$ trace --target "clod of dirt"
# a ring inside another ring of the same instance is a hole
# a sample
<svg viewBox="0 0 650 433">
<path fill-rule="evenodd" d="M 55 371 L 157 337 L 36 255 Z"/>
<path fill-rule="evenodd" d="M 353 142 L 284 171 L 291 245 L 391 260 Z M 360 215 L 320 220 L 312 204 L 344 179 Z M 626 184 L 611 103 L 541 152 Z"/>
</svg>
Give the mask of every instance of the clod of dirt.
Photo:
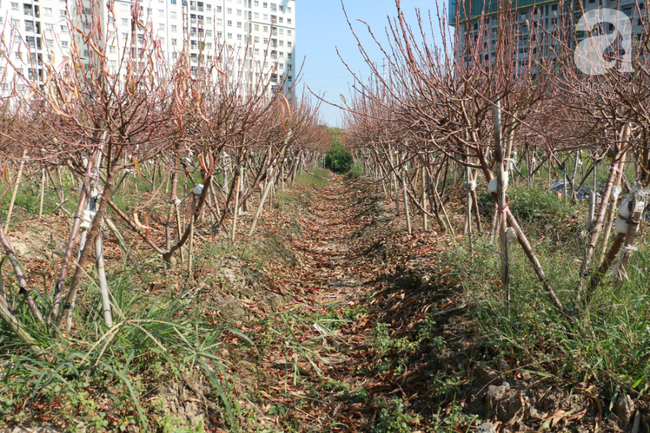
<svg viewBox="0 0 650 433">
<path fill-rule="evenodd" d="M 180 381 L 172 381 L 167 384 L 156 384 L 154 392 L 157 396 L 153 399 L 162 399 L 167 403 L 164 407 L 164 412 L 173 414 L 177 418 L 179 425 L 198 427 L 199 424 L 206 426 L 211 422 L 222 423 L 224 419 L 222 409 L 213 401 L 213 398 L 209 398 L 205 395 L 210 393 L 210 385 L 205 382 L 205 378 L 195 372 L 185 371 L 181 376 Z"/>
<path fill-rule="evenodd" d="M 259 302 L 259 307 L 265 312 L 269 312 L 276 311 L 286 302 L 282 296 L 275 294 L 270 294 L 267 298 L 263 299 Z"/>
<path fill-rule="evenodd" d="M 498 373 L 491 369 L 482 365 L 478 364 L 474 369 L 474 375 L 477 381 L 481 384 L 485 385 L 490 384 L 495 382 L 499 377 Z"/>
<path fill-rule="evenodd" d="M 254 291 L 246 285 L 245 279 L 238 275 L 230 268 L 224 267 L 218 271 L 217 278 L 221 281 L 216 284 L 221 286 L 215 291 L 225 295 L 230 295 L 239 299 L 244 298 L 250 298 L 254 296 Z"/>
<path fill-rule="evenodd" d="M 635 406 L 634 402 L 630 396 L 625 394 L 623 394 L 618 396 L 612 409 L 612 413 L 618 418 L 618 423 L 621 429 L 626 429 L 630 424 L 635 410 Z"/>
<path fill-rule="evenodd" d="M 242 305 L 234 296 L 230 295 L 223 296 L 218 294 L 215 294 L 212 300 L 216 309 L 225 317 L 232 318 L 237 320 L 248 321 L 249 319 L 247 312 Z"/>
<path fill-rule="evenodd" d="M 487 393 L 485 399 L 485 408 L 484 408 L 488 418 L 490 418 L 494 415 L 500 415 L 499 418 L 505 418 L 506 421 L 510 419 L 506 417 L 502 417 L 504 410 L 504 405 L 499 403 L 504 400 L 510 396 L 510 392 L 509 386 L 503 386 L 489 385 Z"/>
<path fill-rule="evenodd" d="M 476 428 L 476 433 L 496 433 L 496 430 L 493 424 L 488 422 L 489 423 L 484 423 L 480 425 Z"/>
</svg>

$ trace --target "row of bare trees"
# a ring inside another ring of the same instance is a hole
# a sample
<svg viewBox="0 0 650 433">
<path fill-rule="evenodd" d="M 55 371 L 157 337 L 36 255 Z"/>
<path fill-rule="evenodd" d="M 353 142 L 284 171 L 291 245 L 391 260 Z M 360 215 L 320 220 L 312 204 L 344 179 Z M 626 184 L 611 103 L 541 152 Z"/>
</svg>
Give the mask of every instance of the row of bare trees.
<svg viewBox="0 0 650 433">
<path fill-rule="evenodd" d="M 633 41 L 625 41 L 615 31 L 603 56 L 609 67 L 602 75 L 587 75 L 577 68 L 574 59 L 577 43 L 572 9 L 551 14 L 554 26 L 545 25 L 540 7 L 529 9 L 525 21 L 504 2 L 499 2 L 496 12 L 464 10 L 460 1 L 453 34 L 447 33 L 448 23 L 438 14 L 438 19 L 417 14 L 417 23 L 408 24 L 397 0 L 397 16 L 388 23 L 386 44 L 374 39 L 388 62 L 388 70 L 379 70 L 357 37 L 361 51 L 371 71 L 370 81 L 355 77 L 355 95 L 341 107 L 345 110 L 346 145 L 354 147 L 376 181 L 394 199 L 399 213 L 401 205 L 410 233 L 414 212 L 434 219 L 443 231 L 455 232 L 443 202 L 450 173 L 462 173 L 467 202 L 464 230 L 472 243 L 472 227 L 483 230 L 477 204 L 476 186 L 479 177 L 483 178 L 494 198 L 493 233 L 499 236 L 505 296 L 509 297 L 508 243 L 517 239 L 553 305 L 568 316 L 583 307 L 611 269 L 620 283 L 624 277 L 647 202 L 650 171 L 648 132 L 650 105 L 649 11 L 637 3 L 631 18 L 640 23 Z M 516 175 L 529 181 L 541 170 L 557 173 L 574 194 L 604 164 L 609 172 L 599 204 L 592 193 L 592 210 L 575 296 L 559 297 L 519 222 L 509 209 L 508 185 Z M 616 214 L 615 205 L 622 185 L 628 195 L 620 209 L 615 239 L 609 240 Z M 585 177 L 576 179 L 577 167 L 586 153 L 592 164 Z M 585 33 L 586 41 L 608 32 L 602 23 Z M 634 179 L 623 175 L 625 161 L 634 165 Z M 442 39 L 430 39 L 441 28 Z M 574 171 L 569 171 L 567 161 L 573 160 Z M 464 19 L 471 15 L 479 16 L 474 21 Z"/>
<path fill-rule="evenodd" d="M 39 303 L 34 300 L 33 291 L 6 235 L 10 220 L 0 231 L 0 240 L 20 286 L 20 292 L 30 305 L 30 321 L 53 330 L 71 329 L 74 304 L 89 263 L 95 259 L 105 324 L 112 327 L 111 304 L 102 249 L 103 223 L 121 241 L 129 260 L 137 266 L 137 261 L 126 247 L 136 237 L 168 264 L 175 264 L 178 254 L 192 276 L 192 247 L 197 221 L 210 222 L 213 231 L 226 230 L 234 242 L 240 212 L 254 206 L 255 191 L 260 191 L 249 233 L 253 234 L 265 202 L 278 183 L 291 182 L 329 140 L 326 128 L 319 124 L 318 106 L 306 98 L 295 98 L 293 88 L 285 94 L 273 91 L 272 73 L 255 73 L 247 59 L 226 44 L 220 46 L 212 61 L 195 70 L 189 53 L 181 51 L 173 64 L 167 64 L 157 36 L 141 18 L 137 5 L 132 8 L 133 28 L 145 34 L 135 47 L 136 33 L 121 51 L 117 71 L 109 63 L 110 29 L 103 29 L 98 4 L 93 13 L 69 21 L 69 26 L 78 33 L 71 43 L 69 55 L 60 65 L 42 63 L 34 57 L 28 61 L 45 69 L 45 82 L 23 74 L 6 48 L 2 61 L 13 74 L 12 89 L 5 92 L 0 109 L 0 156 L 7 187 L 3 194 L 13 191 L 12 207 L 23 172 L 40 182 L 41 207 L 48 184 L 55 190 L 61 212 L 66 201 L 78 202 L 51 298 Z M 126 214 L 113 200 L 134 176 L 150 183 L 152 194 L 138 200 L 134 213 Z M 5 292 L 0 292 L 0 318 L 41 357 L 44 352 L 24 328 L 25 318 L 17 317 Z M 164 198 L 168 205 L 166 213 L 148 217 L 146 207 L 155 197 Z M 128 230 L 120 232 L 107 213 L 111 208 Z M 64 191 L 63 178 L 67 176 L 79 187 L 74 192 Z M 89 56 L 81 56 L 81 47 L 89 48 Z M 76 6 L 85 11 L 80 0 Z"/>
</svg>

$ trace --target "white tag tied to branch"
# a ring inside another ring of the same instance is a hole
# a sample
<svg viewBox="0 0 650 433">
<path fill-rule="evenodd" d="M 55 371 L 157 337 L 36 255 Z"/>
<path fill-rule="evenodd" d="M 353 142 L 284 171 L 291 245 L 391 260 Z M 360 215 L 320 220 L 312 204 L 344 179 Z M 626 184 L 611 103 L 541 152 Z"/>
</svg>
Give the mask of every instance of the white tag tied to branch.
<svg viewBox="0 0 650 433">
<path fill-rule="evenodd" d="M 472 181 L 465 183 L 465 187 L 467 191 L 475 191 L 477 186 L 476 182 L 475 181 Z"/>
<path fill-rule="evenodd" d="M 498 181 L 496 177 L 492 179 L 491 179 L 489 183 L 488 184 L 488 192 L 491 193 L 497 193 L 498 191 Z M 502 174 L 504 174 L 504 191 L 506 191 L 508 187 L 509 181 L 509 173 L 510 172 L 506 171 Z"/>
<path fill-rule="evenodd" d="M 621 192 L 622 192 L 622 188 L 619 186 L 614 186 L 612 189 L 611 195 L 610 197 L 612 202 L 617 202 Z"/>
<path fill-rule="evenodd" d="M 629 280 L 626 270 L 623 268 L 622 264 L 625 257 L 632 254 L 633 252 L 638 251 L 638 247 L 631 245 L 624 245 L 622 248 L 619 260 L 617 262 L 609 273 L 610 276 L 618 280 L 622 280 L 624 279 Z"/>
<path fill-rule="evenodd" d="M 506 230 L 506 237 L 508 244 L 511 244 L 517 241 L 517 234 L 514 228 L 510 227 Z"/>
<path fill-rule="evenodd" d="M 200 184 L 198 184 L 193 188 L 192 192 L 196 199 L 202 195 L 204 189 L 204 185 Z"/>
<path fill-rule="evenodd" d="M 84 210 L 82 216 L 82 220 L 80 228 L 83 230 L 88 230 L 92 227 L 92 223 L 98 211 L 94 210 Z"/>
</svg>

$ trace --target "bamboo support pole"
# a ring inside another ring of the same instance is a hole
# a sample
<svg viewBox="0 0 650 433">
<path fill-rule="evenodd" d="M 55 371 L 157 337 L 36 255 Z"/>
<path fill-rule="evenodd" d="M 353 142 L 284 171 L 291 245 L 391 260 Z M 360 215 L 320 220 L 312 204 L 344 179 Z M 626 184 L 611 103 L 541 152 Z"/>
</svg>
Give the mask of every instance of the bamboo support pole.
<svg viewBox="0 0 650 433">
<path fill-rule="evenodd" d="M 6 222 L 4 228 L 4 232 L 8 233 L 9 228 L 13 210 L 19 186 L 20 185 L 26 159 L 27 153 L 24 149 L 22 156 L 16 180 L 13 189 L 11 198 L 8 209 Z"/>
</svg>

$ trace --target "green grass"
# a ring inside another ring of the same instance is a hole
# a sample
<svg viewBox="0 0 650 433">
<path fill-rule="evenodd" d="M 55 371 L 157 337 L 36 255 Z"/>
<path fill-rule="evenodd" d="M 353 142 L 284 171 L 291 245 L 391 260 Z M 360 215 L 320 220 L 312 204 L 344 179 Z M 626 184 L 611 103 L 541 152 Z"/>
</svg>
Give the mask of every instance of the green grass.
<svg viewBox="0 0 650 433">
<path fill-rule="evenodd" d="M 483 343 L 498 356 L 511 356 L 519 360 L 520 368 L 540 372 L 574 384 L 584 381 L 593 381 L 601 384 L 613 394 L 622 388 L 644 394 L 650 385 L 650 296 L 647 291 L 648 272 L 650 272 L 650 248 L 645 245 L 635 252 L 628 267 L 629 281 L 624 282 L 618 291 L 610 278 L 605 278 L 584 311 L 575 306 L 575 292 L 578 282 L 579 260 L 583 258 L 584 239 L 577 237 L 561 242 L 536 242 L 534 247 L 551 284 L 561 301 L 573 311 L 578 320 L 570 321 L 554 307 L 535 276 L 529 263 L 520 247 L 514 244 L 510 247 L 511 303 L 506 304 L 500 282 L 500 260 L 496 247 L 483 238 L 475 242 L 473 255 L 463 248 L 445 253 L 441 258 L 476 304 L 475 314 Z M 544 218 L 534 219 L 534 214 L 524 228 L 527 233 L 536 230 L 535 223 L 548 224 Z"/>
<path fill-rule="evenodd" d="M 224 422 L 236 431 L 241 410 L 233 395 L 226 371 L 232 363 L 221 355 L 228 347 L 233 336 L 237 336 L 241 344 L 253 344 L 247 337 L 225 323 L 217 324 L 210 319 L 214 312 L 194 296 L 185 297 L 172 288 L 157 296 L 133 289 L 134 276 L 124 272 L 109 278 L 113 300 L 114 326 L 110 331 L 103 324 L 98 303 L 98 290 L 93 286 L 87 286 L 80 296 L 74 316 L 75 332 L 67 338 L 52 336 L 33 323 L 27 323 L 27 329 L 46 350 L 50 358 L 47 362 L 33 359 L 5 327 L 0 327 L 0 362 L 4 378 L 0 385 L 0 419 L 7 423 L 18 422 L 45 415 L 65 427 L 73 430 L 76 418 L 95 426 L 118 430 L 132 424 L 149 431 L 168 428 L 173 424 L 150 399 L 153 385 L 173 382 L 184 372 L 203 377 L 211 386 L 206 396 L 223 407 Z M 29 317 L 23 304 L 17 308 L 18 317 Z M 47 312 L 49 299 L 41 299 L 41 308 Z M 117 415 L 106 419 L 107 411 Z M 101 400 L 106 407 L 98 407 Z"/>
<path fill-rule="evenodd" d="M 328 181 L 324 179 L 332 178 L 332 173 L 328 170 L 321 168 L 314 167 L 310 170 L 312 174 L 306 173 L 302 173 L 296 177 L 296 182 L 298 185 L 307 186 L 313 185 L 319 188 L 321 188 L 326 185 Z"/>
<path fill-rule="evenodd" d="M 357 164 L 354 164 L 351 168 L 346 174 L 346 178 L 347 177 L 351 179 L 356 179 L 364 175 L 365 173 L 363 167 Z"/>
<path fill-rule="evenodd" d="M 12 219 L 15 224 L 16 221 L 15 216 L 21 212 L 25 212 L 29 215 L 34 216 L 38 215 L 40 203 L 40 182 L 35 182 L 27 180 L 22 182 L 17 191 Z M 44 196 L 43 214 L 48 214 L 52 213 L 60 203 L 59 198 L 55 190 L 50 185 Z M 65 196 L 70 198 L 63 206 L 67 211 L 71 213 L 75 211 L 78 200 L 78 192 L 71 190 L 72 184 L 67 177 L 64 182 L 64 188 Z M 0 220 L 5 221 L 7 216 L 8 209 L 12 193 L 10 190 L 0 203 Z M 5 192 L 3 187 L 2 192 Z"/>
</svg>

